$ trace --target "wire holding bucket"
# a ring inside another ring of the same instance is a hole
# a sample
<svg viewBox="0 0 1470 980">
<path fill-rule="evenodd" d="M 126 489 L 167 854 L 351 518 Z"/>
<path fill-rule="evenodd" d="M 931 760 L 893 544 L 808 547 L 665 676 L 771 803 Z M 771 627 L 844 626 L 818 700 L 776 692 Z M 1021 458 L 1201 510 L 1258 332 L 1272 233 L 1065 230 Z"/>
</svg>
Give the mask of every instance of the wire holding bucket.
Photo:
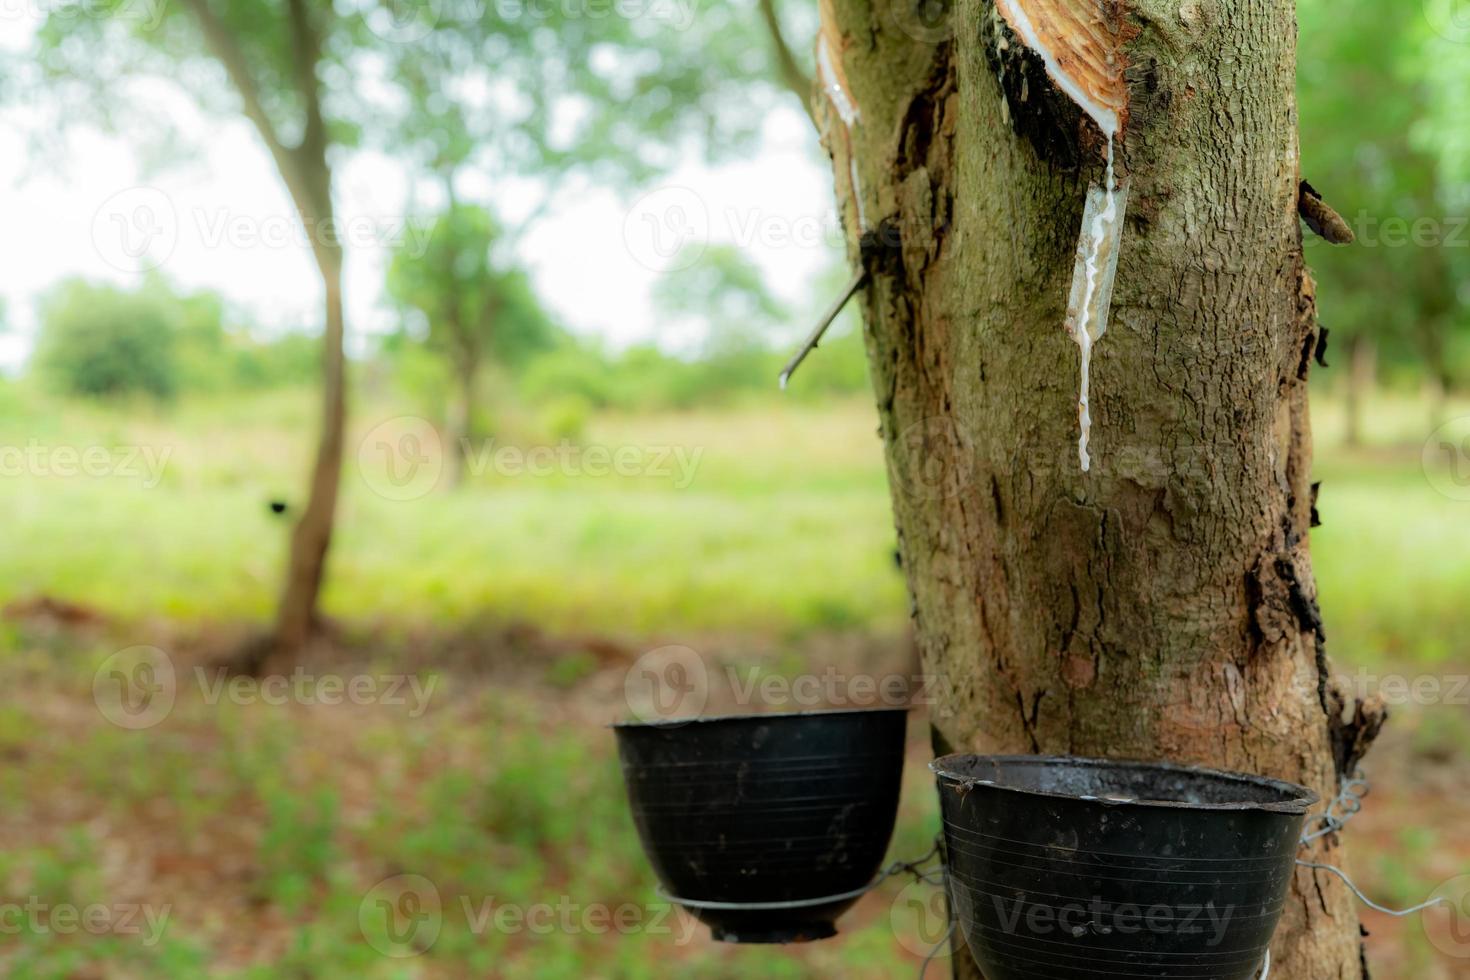
<svg viewBox="0 0 1470 980">
<path fill-rule="evenodd" d="M 1302 837 L 1300 844 L 1304 847 L 1327 835 L 1341 830 L 1362 811 L 1364 798 L 1371 792 L 1371 785 L 1359 769 L 1351 777 L 1344 779 L 1338 794 L 1320 817 L 1316 818 L 1321 824 L 1319 829 Z M 1448 902 L 1442 897 L 1436 897 L 1407 909 L 1395 910 L 1380 905 L 1369 898 L 1363 892 L 1343 870 L 1334 866 L 1297 859 L 1296 864 L 1302 867 L 1329 872 L 1342 880 L 1361 902 L 1378 912 L 1395 917 L 1405 917 Z"/>
<path fill-rule="evenodd" d="M 1378 912 L 1395 917 L 1405 917 L 1448 902 L 1444 897 L 1435 897 L 1421 904 L 1402 910 L 1389 909 L 1376 903 L 1367 897 L 1345 872 L 1335 866 L 1299 860 L 1295 862 L 1300 866 L 1332 873 L 1342 880 L 1364 904 Z"/>
<path fill-rule="evenodd" d="M 1364 799 L 1369 795 L 1371 788 L 1370 784 L 1360 771 L 1356 771 L 1353 776 L 1344 780 L 1337 796 L 1329 805 L 1326 811 L 1316 819 L 1321 825 L 1319 829 L 1302 837 L 1302 844 L 1306 845 L 1320 838 L 1343 829 L 1349 821 L 1361 812 Z"/>
</svg>

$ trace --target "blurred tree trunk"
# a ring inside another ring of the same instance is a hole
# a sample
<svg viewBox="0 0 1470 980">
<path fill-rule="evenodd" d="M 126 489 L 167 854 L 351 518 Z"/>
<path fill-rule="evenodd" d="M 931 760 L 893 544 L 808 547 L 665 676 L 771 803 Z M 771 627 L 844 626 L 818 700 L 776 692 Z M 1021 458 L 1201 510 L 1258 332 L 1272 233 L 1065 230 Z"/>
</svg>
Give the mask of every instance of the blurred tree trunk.
<svg viewBox="0 0 1470 980">
<path fill-rule="evenodd" d="M 1458 282 L 1444 252 L 1445 244 L 1434 244 L 1423 250 L 1423 260 L 1418 264 L 1417 293 L 1420 298 L 1417 325 L 1421 351 L 1426 363 L 1424 388 L 1429 406 L 1429 426 L 1431 430 L 1439 428 L 1447 419 L 1448 399 L 1452 386 L 1447 355 L 1448 335 L 1459 307 L 1457 292 Z"/>
<path fill-rule="evenodd" d="M 345 320 L 343 307 L 341 249 L 318 247 L 318 259 L 326 295 L 323 346 L 323 381 L 320 430 L 306 508 L 294 528 L 290 544 L 286 583 L 279 603 L 271 653 L 278 661 L 287 660 L 309 639 L 316 626 L 316 609 L 324 575 L 326 558 L 334 528 L 343 456 L 346 403 L 345 359 L 344 354 Z"/>
<path fill-rule="evenodd" d="M 268 148 L 297 209 L 322 280 L 324 299 L 321 421 L 307 501 L 290 539 L 286 576 L 272 633 L 266 645 L 251 652 L 246 669 L 258 672 L 269 662 L 274 670 L 293 657 L 317 627 L 317 604 L 334 526 L 342 463 L 346 411 L 345 332 L 342 280 L 344 254 L 335 228 L 331 171 L 327 157 L 329 139 L 322 108 L 318 66 L 322 56 L 321 34 L 313 16 L 331 16 L 310 11 L 306 0 L 289 0 L 286 30 L 289 34 L 293 61 L 294 86 L 303 106 L 302 130 L 298 142 L 286 143 L 268 113 L 259 83 L 234 34 L 217 16 L 209 0 L 185 0 L 211 52 L 222 64 L 241 99 L 243 110 Z"/>
<path fill-rule="evenodd" d="M 1349 340 L 1349 366 L 1346 389 L 1345 409 L 1346 419 L 1345 441 L 1348 446 L 1356 448 L 1363 445 L 1363 416 L 1366 400 L 1376 388 L 1377 364 L 1377 343 L 1372 337 L 1364 334 L 1353 334 Z"/>
<path fill-rule="evenodd" d="M 775 0 L 759 0 L 759 7 L 771 46 L 778 78 L 781 84 L 799 99 L 806 114 L 816 123 L 812 107 L 813 83 L 798 63 L 794 54 L 785 37 Z"/>
<path fill-rule="evenodd" d="M 450 468 L 447 485 L 452 488 L 460 486 L 466 475 L 470 447 L 475 436 L 474 418 L 477 395 L 477 385 L 479 362 L 478 355 L 461 351 L 456 354 L 455 361 L 458 388 L 455 405 L 452 412 L 451 433 L 453 444 L 448 455 Z"/>
<path fill-rule="evenodd" d="M 1429 426 L 1431 430 L 1438 429 L 1447 419 L 1449 393 L 1451 389 L 1446 351 L 1446 339 L 1442 320 L 1426 325 L 1423 329 L 1423 345 L 1426 367 L 1423 384 L 1429 409 Z"/>
<path fill-rule="evenodd" d="M 1294 2 L 1253 0 L 1211 5 L 1145 0 L 1129 5 L 1130 120 L 1120 157 L 1133 183 L 1110 326 L 1093 364 L 1093 471 L 1083 474 L 1077 460 L 1078 350 L 1063 328 L 1086 187 L 1102 180 L 1103 142 L 996 17 L 992 0 L 957 1 L 947 36 L 901 29 L 909 0 L 823 0 L 823 37 L 858 113 L 850 134 L 828 98 L 818 103 L 854 261 L 866 264 L 865 326 L 900 548 L 924 665 L 941 691 L 932 717 L 938 750 L 1160 758 L 1256 772 L 1302 782 L 1330 799 L 1382 721 L 1370 705 L 1343 721 L 1344 696 L 1330 679 L 1308 547 L 1312 500 L 1307 378 L 1318 337 L 1313 282 L 1304 265 L 1298 215 Z M 1363 977 L 1357 912 L 1348 890 L 1330 875 L 1299 870 L 1276 941 L 1273 977 Z M 1328 838 L 1302 856 L 1341 864 L 1341 842 Z M 882 234 L 858 250 L 859 213 Z M 978 975 L 962 949 L 956 975 Z"/>
</svg>

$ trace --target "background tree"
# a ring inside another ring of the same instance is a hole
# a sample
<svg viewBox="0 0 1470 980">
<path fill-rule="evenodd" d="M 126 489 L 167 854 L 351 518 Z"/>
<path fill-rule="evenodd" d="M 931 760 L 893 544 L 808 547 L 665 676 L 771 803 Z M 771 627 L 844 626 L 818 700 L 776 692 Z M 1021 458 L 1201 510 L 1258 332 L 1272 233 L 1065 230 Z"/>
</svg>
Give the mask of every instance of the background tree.
<svg viewBox="0 0 1470 980">
<path fill-rule="evenodd" d="M 395 256 L 388 275 L 387 289 L 398 305 L 417 314 L 415 326 L 430 347 L 448 360 L 458 389 L 451 419 L 451 486 L 461 481 L 467 448 L 476 435 L 477 380 L 487 359 L 512 368 L 523 364 L 534 354 L 552 347 L 557 333 L 534 293 L 529 278 L 506 253 L 492 216 L 482 208 L 457 204 L 434 221 L 422 255 L 405 245 Z"/>
<path fill-rule="evenodd" d="M 1093 359 L 1093 469 L 1078 467 L 1078 349 L 1063 330 L 1086 189 L 1104 180 L 1105 141 L 987 0 L 960 0 L 943 38 L 903 29 L 905 2 L 824 2 L 823 41 L 832 51 L 834 79 L 859 115 L 849 129 L 828 99 L 819 106 L 854 260 L 872 273 L 863 297 L 870 361 L 889 467 L 898 539 L 925 671 L 948 680 L 933 715 L 936 750 L 1165 758 L 1284 776 L 1332 798 L 1382 721 L 1370 707 L 1347 717 L 1328 663 L 1308 548 L 1313 493 L 1307 381 L 1319 333 L 1299 229 L 1294 1 L 1252 0 L 1205 6 L 1146 0 L 1128 6 L 1125 25 L 1108 21 L 1118 8 L 1076 0 L 1053 6 L 1129 41 L 1113 54 L 1128 112 L 1118 163 L 1132 185 L 1109 328 Z M 1356 910 L 1348 890 L 1328 875 L 1299 870 L 1275 944 L 1273 976 L 1363 977 Z M 859 252 L 860 211 L 884 232 L 865 256 Z M 1304 854 L 1341 864 L 1341 841 L 1325 837 Z"/>
<path fill-rule="evenodd" d="M 654 308 L 666 318 L 660 334 L 675 347 L 712 353 L 742 349 L 763 349 L 769 341 L 772 329 L 788 317 L 787 309 L 768 289 L 761 270 L 734 245 L 693 246 L 698 254 L 691 257 L 687 252 L 675 258 L 674 265 L 679 271 L 657 280 L 653 292 Z"/>
<path fill-rule="evenodd" d="M 160 288 L 132 291 L 70 279 L 58 286 L 43 304 L 35 360 L 39 373 L 64 393 L 93 397 L 143 395 L 158 398 L 169 398 L 178 390 L 178 345 L 180 328 L 178 304 Z"/>
<path fill-rule="evenodd" d="M 300 0 L 251 0 L 241 3 L 189 0 L 160 8 L 157 21 L 132 17 L 127 4 L 78 18 L 70 7 L 52 13 L 40 35 L 38 57 L 53 87 L 77 86 L 65 105 L 89 107 L 96 122 L 139 111 L 120 97 L 120 80 L 141 75 L 187 79 L 184 89 L 207 111 L 242 111 L 264 142 L 299 212 L 323 285 L 322 419 L 307 501 L 293 532 L 284 586 L 270 640 L 251 652 L 247 666 L 257 668 L 274 653 L 289 658 L 312 634 L 336 512 L 346 417 L 345 318 L 342 293 L 343 246 L 335 234 L 332 173 L 334 152 L 367 132 L 431 170 L 452 189 L 456 168 L 471 160 L 498 177 L 535 172 L 549 189 L 553 177 L 576 170 L 593 181 L 646 179 L 689 154 L 743 145 L 760 126 L 766 102 L 750 81 L 772 77 L 765 51 L 748 43 L 759 27 L 749 6 L 712 8 L 688 19 L 592 17 L 577 9 L 522 7 L 518 16 L 472 15 L 455 5 L 419 8 L 405 21 L 371 5 L 345 11 Z"/>
<path fill-rule="evenodd" d="M 292 532 L 284 584 L 270 638 L 251 653 L 247 668 L 256 669 L 273 654 L 289 658 L 312 634 L 335 518 L 342 463 L 346 410 L 345 317 L 342 291 L 343 247 L 335 232 L 331 155 L 334 145 L 353 136 L 345 116 L 332 112 L 352 90 L 347 82 L 351 50 L 331 6 L 310 4 L 305 0 L 256 0 L 221 5 L 210 0 L 186 0 L 160 9 L 157 23 L 129 18 L 127 4 L 112 9 L 113 16 L 76 17 L 70 8 L 52 12 L 40 34 L 39 56 L 52 84 L 75 83 L 104 120 L 120 95 L 118 85 L 128 77 L 144 74 L 195 80 L 201 84 L 181 86 L 207 111 L 239 111 L 249 120 L 269 152 L 299 214 L 323 287 L 322 396 L 318 440 L 306 502 Z M 331 76 L 334 99 L 329 106 L 324 76 Z"/>
<path fill-rule="evenodd" d="M 1332 330 L 1336 348 L 1344 353 L 1349 442 L 1362 440 L 1362 407 L 1377 378 L 1380 352 L 1394 365 L 1412 364 L 1431 394 L 1431 414 L 1437 421 L 1453 381 L 1452 347 L 1462 307 L 1454 288 L 1453 197 L 1434 144 L 1424 138 L 1431 115 L 1445 100 L 1432 98 L 1436 40 L 1425 28 L 1421 10 L 1411 8 L 1382 9 L 1358 0 L 1342 3 L 1306 0 L 1301 5 L 1302 31 L 1314 55 L 1302 63 L 1300 84 L 1313 94 L 1302 102 L 1302 150 L 1308 175 L 1319 191 L 1331 195 L 1359 236 L 1356 248 L 1336 249 L 1311 239 L 1308 253 L 1320 286 L 1322 322 Z M 1363 17 L 1372 17 L 1374 32 L 1362 31 Z"/>
</svg>

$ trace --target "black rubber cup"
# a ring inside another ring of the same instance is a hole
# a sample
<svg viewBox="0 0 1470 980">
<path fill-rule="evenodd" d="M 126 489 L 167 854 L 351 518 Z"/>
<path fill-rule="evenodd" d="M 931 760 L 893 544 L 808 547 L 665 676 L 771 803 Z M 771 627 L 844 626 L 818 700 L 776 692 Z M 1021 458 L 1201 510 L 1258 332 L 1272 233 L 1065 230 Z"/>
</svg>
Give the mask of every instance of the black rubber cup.
<svg viewBox="0 0 1470 980">
<path fill-rule="evenodd" d="M 1099 978 L 1161 978 L 1165 980 L 1251 980 L 1259 975 L 1292 878 L 1305 816 L 1318 797 L 1307 788 L 1267 778 L 1163 764 L 1065 758 L 950 755 L 930 764 L 937 776 L 954 908 L 970 949 L 987 980 L 1095 980 Z"/>
<path fill-rule="evenodd" d="M 900 708 L 744 716 L 614 726 L 634 820 L 644 849 L 667 895 L 709 926 L 715 939 L 730 942 L 794 942 L 834 936 L 836 918 L 854 904 L 879 871 L 894 829 L 904 758 L 906 711 Z"/>
</svg>

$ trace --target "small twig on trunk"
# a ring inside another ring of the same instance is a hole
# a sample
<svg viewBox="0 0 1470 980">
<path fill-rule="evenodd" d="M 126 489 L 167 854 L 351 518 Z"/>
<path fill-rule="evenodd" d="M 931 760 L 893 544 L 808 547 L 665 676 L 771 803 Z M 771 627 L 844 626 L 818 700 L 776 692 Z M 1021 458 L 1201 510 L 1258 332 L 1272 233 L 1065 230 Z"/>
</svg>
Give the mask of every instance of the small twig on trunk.
<svg viewBox="0 0 1470 980">
<path fill-rule="evenodd" d="M 802 346 L 785 366 L 779 377 L 781 390 L 786 389 L 790 378 L 811 351 L 815 349 L 831 324 L 853 296 L 868 278 L 866 269 L 860 269 L 852 278 L 835 301 L 823 314 Z"/>
</svg>

